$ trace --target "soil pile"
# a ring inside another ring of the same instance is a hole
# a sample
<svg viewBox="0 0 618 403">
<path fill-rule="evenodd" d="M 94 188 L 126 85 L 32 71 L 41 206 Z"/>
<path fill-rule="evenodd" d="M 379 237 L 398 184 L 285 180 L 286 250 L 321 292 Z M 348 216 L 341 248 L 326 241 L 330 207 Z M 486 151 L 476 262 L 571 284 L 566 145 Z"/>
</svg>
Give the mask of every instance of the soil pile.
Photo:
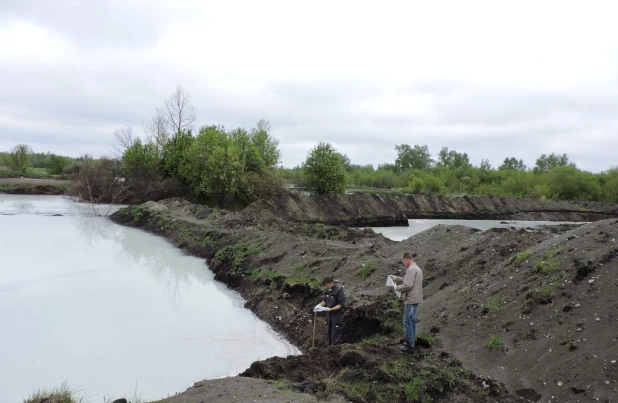
<svg viewBox="0 0 618 403">
<path fill-rule="evenodd" d="M 456 384 L 427 396 L 444 401 L 508 401 L 516 394 L 531 401 L 610 401 L 617 394 L 618 318 L 617 289 L 618 219 L 610 219 L 583 225 L 480 231 L 465 227 L 439 226 L 402 242 L 393 242 L 371 231 L 268 219 L 270 212 L 260 221 L 175 200 L 124 209 L 114 215 L 113 220 L 164 236 L 187 252 L 206 259 L 218 280 L 239 291 L 247 300 L 247 306 L 304 351 L 310 351 L 313 314 L 311 310 L 323 294 L 318 280 L 333 273 L 349 297 L 343 341 L 357 345 L 325 349 L 302 356 L 256 363 L 243 375 L 285 382 L 287 388 L 323 399 L 335 394 L 357 402 L 397 396 L 398 402 L 407 397 L 404 384 L 419 384 L 457 365 L 451 359 L 460 360 L 468 374 L 456 372 Z M 419 310 L 419 328 L 422 339 L 434 342 L 431 349 L 417 357 L 403 357 L 394 347 L 401 337 L 401 303 L 385 285 L 386 275 L 400 273 L 399 256 L 411 250 L 424 273 L 425 302 Z M 413 372 L 409 378 L 393 377 L 391 381 L 377 381 L 373 376 L 391 362 L 398 362 L 403 373 Z M 326 346 L 324 321 L 319 320 L 317 346 L 321 349 Z M 363 358 L 348 365 L 341 361 L 340 354 Z M 503 382 L 511 397 L 499 386 Z"/>
<path fill-rule="evenodd" d="M 241 212 L 242 216 L 255 222 L 279 220 L 294 222 L 313 223 L 322 223 L 330 225 L 363 226 L 373 227 L 386 226 L 408 226 L 407 219 L 421 218 L 538 220 L 569 221 L 592 221 L 618 216 L 618 205 L 590 202 L 553 202 L 536 199 L 524 199 L 483 196 L 476 197 L 470 196 L 455 197 L 449 196 L 378 194 L 328 195 L 307 196 L 288 194 L 282 194 L 269 199 L 256 201 Z"/>
</svg>

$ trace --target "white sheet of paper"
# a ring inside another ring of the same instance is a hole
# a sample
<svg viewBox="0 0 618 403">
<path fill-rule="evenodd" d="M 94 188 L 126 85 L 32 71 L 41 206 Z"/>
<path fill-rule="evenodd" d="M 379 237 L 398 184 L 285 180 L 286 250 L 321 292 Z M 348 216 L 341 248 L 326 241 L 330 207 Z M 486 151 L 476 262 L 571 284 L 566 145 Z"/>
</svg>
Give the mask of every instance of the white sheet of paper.
<svg viewBox="0 0 618 403">
<path fill-rule="evenodd" d="M 396 285 L 395 283 L 390 276 L 387 277 L 386 286 L 393 287 L 393 289 Z M 401 292 L 397 291 L 395 291 L 395 292 L 400 299 L 401 296 Z"/>
</svg>

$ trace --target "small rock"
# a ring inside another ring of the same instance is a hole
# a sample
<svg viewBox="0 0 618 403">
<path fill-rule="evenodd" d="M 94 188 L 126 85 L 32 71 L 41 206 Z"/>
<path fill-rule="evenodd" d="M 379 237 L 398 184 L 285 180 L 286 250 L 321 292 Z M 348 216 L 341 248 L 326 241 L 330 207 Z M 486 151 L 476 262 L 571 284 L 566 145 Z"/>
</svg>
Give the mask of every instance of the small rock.
<svg viewBox="0 0 618 403">
<path fill-rule="evenodd" d="M 563 382 L 559 381 L 557 383 L 558 386 L 563 386 Z"/>
<path fill-rule="evenodd" d="M 594 283 L 594 279 L 592 279 L 587 282 L 590 284 Z"/>
<path fill-rule="evenodd" d="M 606 380 L 605 383 L 607 385 L 611 384 L 610 383 L 610 381 Z"/>
<path fill-rule="evenodd" d="M 611 364 L 616 364 L 617 361 L 616 360 L 612 360 L 611 362 L 610 360 Z"/>
<path fill-rule="evenodd" d="M 598 316 L 596 319 L 595 317 L 595 322 L 600 322 L 601 320 Z"/>
<path fill-rule="evenodd" d="M 574 308 L 578 308 L 582 305 L 578 304 L 573 305 L 576 307 Z"/>
</svg>

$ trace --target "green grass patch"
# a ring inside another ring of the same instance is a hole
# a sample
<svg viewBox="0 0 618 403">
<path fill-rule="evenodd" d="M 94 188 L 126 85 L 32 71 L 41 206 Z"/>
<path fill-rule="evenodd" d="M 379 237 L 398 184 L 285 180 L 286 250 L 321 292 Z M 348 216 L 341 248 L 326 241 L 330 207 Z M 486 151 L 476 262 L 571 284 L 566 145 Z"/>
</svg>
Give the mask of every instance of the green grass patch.
<svg viewBox="0 0 618 403">
<path fill-rule="evenodd" d="M 525 301 L 522 310 L 522 314 L 529 314 L 534 306 L 541 305 L 546 305 L 552 303 L 554 297 L 557 291 L 568 277 L 567 273 L 565 271 L 560 275 L 555 277 L 549 282 L 541 286 L 530 291 L 526 294 Z"/>
<path fill-rule="evenodd" d="M 559 254 L 559 250 L 550 250 L 541 260 L 537 260 L 534 265 L 535 270 L 537 273 L 540 272 L 544 274 L 551 274 L 559 267 L 560 263 L 556 256 Z"/>
<path fill-rule="evenodd" d="M 134 207 L 130 207 L 130 213 L 134 219 L 134 221 L 138 221 L 148 214 L 148 210 L 145 208 L 141 206 L 132 206 Z"/>
<path fill-rule="evenodd" d="M 290 390 L 290 388 L 288 384 L 285 380 L 278 380 L 273 382 L 273 385 L 277 387 L 279 390 L 286 391 Z"/>
<path fill-rule="evenodd" d="M 84 400 L 80 397 L 76 397 L 74 393 L 66 384 L 62 384 L 60 387 L 52 390 L 40 390 L 35 392 L 26 399 L 25 398 L 24 403 L 79 403 Z"/>
<path fill-rule="evenodd" d="M 250 247 L 248 243 L 241 243 L 233 245 L 227 246 L 217 251 L 214 257 L 219 261 L 231 264 L 233 272 L 244 274 L 249 274 L 249 260 L 250 256 L 258 254 L 261 252 L 261 248 Z"/>
<path fill-rule="evenodd" d="M 389 308 L 384 312 L 383 319 L 381 323 L 383 329 L 392 334 L 399 335 L 403 335 L 403 325 L 402 320 L 403 308 L 403 304 L 401 300 L 397 297 L 393 296 L 389 304 Z"/>
<path fill-rule="evenodd" d="M 370 263 L 365 263 L 360 269 L 358 273 L 363 279 L 365 279 L 369 277 L 371 273 L 375 271 L 375 262 L 368 262 Z"/>
<path fill-rule="evenodd" d="M 514 255 L 509 262 L 509 264 L 519 264 L 525 261 L 530 257 L 532 253 L 530 249 L 526 249 Z"/>
<path fill-rule="evenodd" d="M 423 379 L 418 377 L 411 380 L 413 381 L 407 382 L 404 386 L 404 390 L 405 396 L 407 401 L 414 402 L 423 402 L 424 400 L 422 399 L 424 391 L 425 383 Z"/>
<path fill-rule="evenodd" d="M 294 267 L 294 271 L 297 273 L 301 273 L 305 270 L 305 266 L 302 264 L 300 264 Z"/>
<path fill-rule="evenodd" d="M 504 348 L 504 344 L 503 340 L 499 337 L 495 335 L 491 335 L 485 344 L 486 349 L 490 351 L 495 351 L 500 350 Z"/>
<path fill-rule="evenodd" d="M 385 339 L 385 337 L 380 335 L 375 335 L 366 338 L 357 343 L 360 345 L 373 346 L 377 346 L 381 344 Z"/>
<path fill-rule="evenodd" d="M 368 382 L 353 382 L 347 384 L 346 390 L 348 398 L 355 400 L 359 400 L 363 402 L 368 402 L 368 398 L 371 388 L 371 384 Z"/>
<path fill-rule="evenodd" d="M 286 277 L 280 273 L 270 269 L 255 269 L 251 271 L 252 278 L 256 281 L 260 282 L 269 283 L 275 282 L 279 280 L 284 280 Z"/>
<path fill-rule="evenodd" d="M 430 333 L 421 333 L 417 335 L 417 339 L 420 338 L 426 340 L 430 345 L 434 345 L 435 343 L 435 337 Z"/>
<path fill-rule="evenodd" d="M 286 278 L 285 282 L 291 285 L 302 284 L 307 284 L 313 287 L 320 287 L 322 286 L 321 281 L 312 278 L 299 276 L 295 276 L 297 277 L 290 277 Z"/>
<path fill-rule="evenodd" d="M 428 403 L 437 400 L 443 399 L 446 392 L 455 389 L 457 374 L 464 374 L 462 369 L 451 366 L 445 366 L 438 368 L 418 369 L 418 364 L 408 358 L 402 357 L 381 364 L 377 371 L 383 380 L 379 382 L 373 381 L 373 374 L 369 375 L 347 368 L 342 369 L 338 374 L 324 381 L 324 392 L 318 397 L 325 397 L 332 393 L 344 393 L 348 401 L 373 403 L 378 402 L 390 403 L 403 401 Z"/>
<path fill-rule="evenodd" d="M 200 244 L 204 247 L 212 247 L 216 246 L 216 242 L 213 238 L 209 236 L 205 236 L 201 241 Z"/>
<path fill-rule="evenodd" d="M 501 310 L 501 306 L 506 302 L 507 298 L 506 297 L 503 297 L 499 298 L 495 298 L 487 302 L 484 306 L 484 313 L 494 314 L 498 314 Z"/>
</svg>

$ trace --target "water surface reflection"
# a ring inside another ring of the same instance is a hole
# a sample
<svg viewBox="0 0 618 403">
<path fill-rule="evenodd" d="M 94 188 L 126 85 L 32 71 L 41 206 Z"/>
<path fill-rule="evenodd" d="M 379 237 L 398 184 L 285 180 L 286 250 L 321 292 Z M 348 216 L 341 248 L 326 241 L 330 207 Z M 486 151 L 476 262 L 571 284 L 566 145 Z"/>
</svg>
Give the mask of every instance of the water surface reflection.
<svg viewBox="0 0 618 403">
<path fill-rule="evenodd" d="M 203 260 L 187 256 L 163 239 L 135 229 L 119 226 L 104 217 L 95 217 L 88 205 L 75 205 L 60 197 L 0 195 L 0 308 L 0 322 L 7 331 L 0 332 L 0 402 L 20 401 L 35 388 L 58 386 L 66 379 L 72 387 L 85 391 L 87 401 L 102 402 L 104 395 L 119 396 L 132 393 L 136 387 L 145 400 L 153 400 L 183 390 L 197 380 L 226 376 L 246 368 L 250 362 L 276 355 L 294 354 L 299 351 L 280 338 L 265 324 L 244 308 L 242 297 L 214 281 Z"/>
</svg>

